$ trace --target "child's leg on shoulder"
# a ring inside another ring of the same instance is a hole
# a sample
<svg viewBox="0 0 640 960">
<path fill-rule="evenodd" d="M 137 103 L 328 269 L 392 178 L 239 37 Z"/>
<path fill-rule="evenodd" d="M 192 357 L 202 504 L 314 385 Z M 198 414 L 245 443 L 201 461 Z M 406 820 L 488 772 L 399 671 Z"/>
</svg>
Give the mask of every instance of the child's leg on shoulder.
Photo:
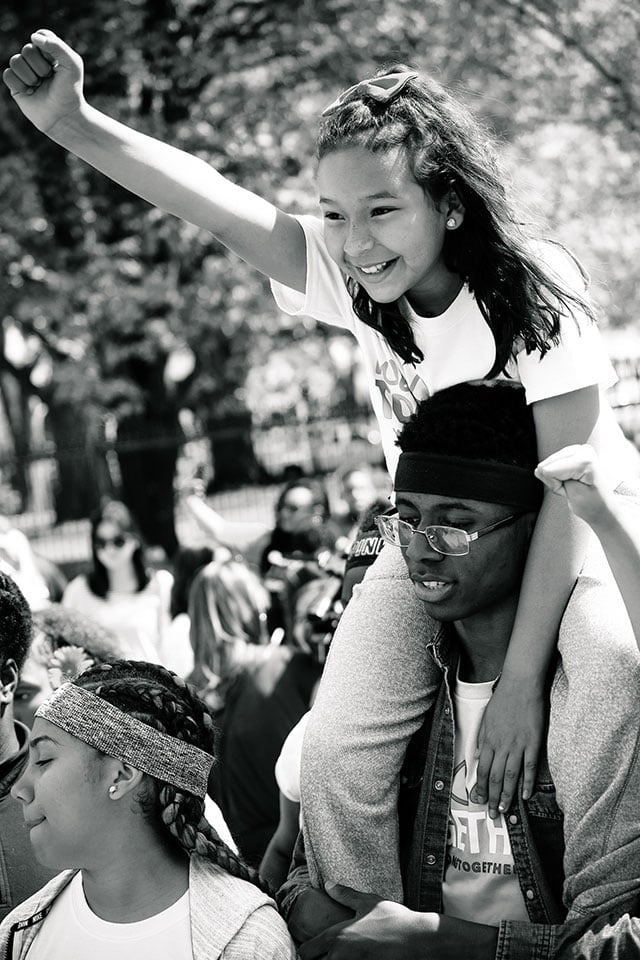
<svg viewBox="0 0 640 960">
<path fill-rule="evenodd" d="M 640 792 L 640 724 L 638 720 L 638 692 L 640 688 L 640 654 L 626 608 L 599 543 L 594 536 L 581 574 L 569 601 L 560 630 L 558 648 L 562 660 L 552 689 L 549 740 L 549 763 L 565 819 L 565 899 L 572 913 L 583 914 L 608 908 L 637 889 L 637 865 L 640 860 L 640 809 L 636 800 Z M 632 522 L 640 522 L 640 501 L 634 499 L 634 488 L 619 489 Z"/>
<path fill-rule="evenodd" d="M 306 853 L 312 882 L 320 887 L 326 879 L 401 902 L 403 896 L 398 857 L 398 831 L 397 808 L 399 774 L 409 739 L 420 726 L 441 679 L 425 647 L 437 628 L 416 597 L 399 549 L 386 545 L 347 605 L 335 635 L 306 732 L 303 751 L 301 789 Z"/>
</svg>

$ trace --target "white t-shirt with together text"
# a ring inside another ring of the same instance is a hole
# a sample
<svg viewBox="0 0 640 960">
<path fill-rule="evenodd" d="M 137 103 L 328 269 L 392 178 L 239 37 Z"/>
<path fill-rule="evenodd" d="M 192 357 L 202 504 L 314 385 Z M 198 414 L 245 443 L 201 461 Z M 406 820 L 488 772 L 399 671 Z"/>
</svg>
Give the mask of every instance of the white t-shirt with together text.
<svg viewBox="0 0 640 960">
<path fill-rule="evenodd" d="M 455 755 L 453 784 L 451 794 L 446 868 L 442 891 L 444 915 L 497 926 L 503 920 L 529 920 L 518 879 L 504 814 L 493 820 L 489 817 L 487 804 L 472 803 L 470 795 L 477 778 L 476 744 L 478 732 L 484 710 L 491 697 L 494 681 L 467 683 L 457 679 L 453 694 L 455 726 Z"/>
</svg>

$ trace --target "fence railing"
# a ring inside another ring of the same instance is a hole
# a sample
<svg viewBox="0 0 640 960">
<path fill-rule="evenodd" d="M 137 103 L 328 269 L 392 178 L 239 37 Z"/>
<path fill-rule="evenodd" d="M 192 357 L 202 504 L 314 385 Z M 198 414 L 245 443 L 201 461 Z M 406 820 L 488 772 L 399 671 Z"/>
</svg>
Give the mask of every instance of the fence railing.
<svg viewBox="0 0 640 960">
<path fill-rule="evenodd" d="M 216 510 L 232 520 L 260 520 L 268 524 L 273 516 L 273 506 L 285 471 L 296 465 L 305 475 L 325 477 L 331 499 L 337 499 L 337 481 L 333 474 L 350 463 L 366 462 L 382 466 L 383 462 L 380 440 L 374 418 L 358 413 L 337 418 L 284 424 L 263 429 L 253 429 L 251 437 L 256 458 L 264 470 L 265 482 L 239 485 L 233 489 L 211 494 L 209 500 Z M 57 450 L 55 458 L 50 450 L 32 454 L 27 465 L 31 502 L 27 511 L 15 514 L 5 505 L 0 508 L 9 520 L 28 535 L 35 549 L 51 560 L 72 571 L 89 557 L 89 523 L 85 518 L 56 524 L 53 492 L 57 477 L 57 464 L 65 457 L 79 456 L 77 448 L 70 447 L 69 451 Z M 614 360 L 619 380 L 609 391 L 609 398 L 618 420 L 628 438 L 640 448 L 640 356 Z M 179 444 L 177 475 L 188 476 L 196 467 L 215 472 L 215 466 L 211 461 L 212 439 L 214 450 L 216 435 L 190 437 Z M 191 520 L 178 508 L 175 519 L 179 542 L 198 543 L 203 536 Z M 108 468 L 113 475 L 118 453 L 118 443 L 113 443 L 103 449 Z M 16 466 L 15 458 L 5 456 L 0 462 L 0 480 Z M 155 445 L 166 446 L 169 437 L 148 438 L 144 440 L 146 450 Z"/>
</svg>

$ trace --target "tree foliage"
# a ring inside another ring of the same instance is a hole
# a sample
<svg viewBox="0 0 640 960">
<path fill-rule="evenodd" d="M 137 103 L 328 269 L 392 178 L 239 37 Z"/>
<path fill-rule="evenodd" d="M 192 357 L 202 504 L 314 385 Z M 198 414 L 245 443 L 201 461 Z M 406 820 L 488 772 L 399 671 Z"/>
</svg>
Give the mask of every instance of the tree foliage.
<svg viewBox="0 0 640 960">
<path fill-rule="evenodd" d="M 640 298 L 635 267 L 640 249 L 640 209 L 635 171 L 640 133 L 640 82 L 635 68 L 640 12 L 631 0 L 447 0 L 371 0 L 364 6 L 351 0 L 95 0 L 92 5 L 63 0 L 45 16 L 40 0 L 5 0 L 0 15 L 6 55 L 18 49 L 35 27 L 50 26 L 76 47 L 86 60 L 87 97 L 97 106 L 144 131 L 204 157 L 231 178 L 296 212 L 315 209 L 313 140 L 318 112 L 337 91 L 389 61 L 409 62 L 432 73 L 464 97 L 499 135 L 517 188 L 537 201 L 531 212 L 577 252 L 596 278 L 598 298 L 610 323 L 621 324 L 636 316 Z M 121 457 L 122 483 L 142 511 L 148 532 L 164 510 L 161 543 L 174 544 L 168 497 L 180 431 L 179 410 L 190 408 L 209 431 L 235 420 L 247 425 L 247 413 L 298 411 L 310 396 L 318 413 L 349 395 L 348 376 L 336 377 L 326 342 L 333 334 L 278 317 L 265 280 L 206 235 L 151 208 L 62 151 L 28 126 L 6 94 L 0 100 L 0 256 L 5 278 L 0 301 L 6 329 L 18 327 L 30 349 L 17 365 L 6 352 L 0 368 L 0 391 L 16 448 L 29 449 L 29 397 L 39 397 L 50 410 L 50 430 L 60 455 L 65 443 L 77 449 L 58 503 L 60 517 L 83 514 L 110 482 L 105 471 L 89 471 L 87 456 L 100 442 L 104 414 L 114 417 L 130 453 Z M 234 466 L 246 474 L 259 475 L 249 446 Z M 166 438 L 163 456 L 154 460 L 148 443 L 157 435 Z M 233 483 L 233 464 L 220 457 L 217 468 Z"/>
</svg>

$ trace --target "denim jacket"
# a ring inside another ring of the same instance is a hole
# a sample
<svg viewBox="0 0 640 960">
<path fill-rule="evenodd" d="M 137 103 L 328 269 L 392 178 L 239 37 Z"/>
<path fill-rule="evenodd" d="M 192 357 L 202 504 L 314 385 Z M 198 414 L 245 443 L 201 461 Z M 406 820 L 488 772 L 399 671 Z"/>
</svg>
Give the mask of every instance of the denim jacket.
<svg viewBox="0 0 640 960">
<path fill-rule="evenodd" d="M 412 909 L 427 912 L 442 912 L 442 891 L 446 862 L 450 798 L 454 769 L 454 723 L 452 687 L 457 671 L 458 657 L 454 647 L 448 642 L 445 630 L 440 630 L 430 647 L 432 655 L 442 671 L 442 683 L 434 706 L 428 713 L 422 728 L 413 738 L 402 773 L 399 806 L 401 855 L 406 905 Z M 564 837 L 562 812 L 556 801 L 555 790 L 544 754 L 539 761 L 537 777 L 532 796 L 524 802 L 518 789 L 516 804 L 505 818 L 519 882 L 530 922 L 517 925 L 524 942 L 523 950 L 513 951 L 513 923 L 501 923 L 499 945 L 495 960 L 547 960 L 553 940 L 551 930 L 562 923 L 566 914 L 562 901 Z"/>
<path fill-rule="evenodd" d="M 526 802 L 517 790 L 518 800 L 506 818 L 517 874 L 530 922 L 505 921 L 500 924 L 496 960 L 640 960 L 640 922 L 636 918 L 640 901 L 630 905 L 628 914 L 621 909 L 605 917 L 576 919 L 565 923 L 566 910 L 562 903 L 564 838 L 562 812 L 558 804 L 546 757 L 540 758 L 534 792 Z M 399 801 L 400 851 L 406 907 L 424 912 L 442 912 L 442 887 L 446 861 L 450 794 L 454 763 L 454 720 L 451 684 L 457 669 L 458 655 L 441 628 L 429 648 L 442 673 L 442 682 L 435 702 L 418 733 L 412 739 L 402 771 Z M 291 871 L 277 898 L 285 917 L 289 914 L 299 893 L 309 885 L 302 840 L 298 841 Z"/>
<path fill-rule="evenodd" d="M 452 679 L 456 675 L 458 656 L 441 629 L 434 639 L 430 651 L 443 672 L 443 680 L 435 703 L 408 751 L 402 776 L 400 807 L 401 853 L 406 906 L 416 910 L 442 912 L 442 890 L 446 861 L 450 798 L 454 767 L 454 720 L 452 694 Z M 562 905 L 563 816 L 555 797 L 555 792 L 545 757 L 540 761 L 536 784 L 531 798 L 526 802 L 521 799 L 505 818 L 518 877 L 530 921 L 536 924 L 562 922 L 566 912 Z"/>
</svg>

